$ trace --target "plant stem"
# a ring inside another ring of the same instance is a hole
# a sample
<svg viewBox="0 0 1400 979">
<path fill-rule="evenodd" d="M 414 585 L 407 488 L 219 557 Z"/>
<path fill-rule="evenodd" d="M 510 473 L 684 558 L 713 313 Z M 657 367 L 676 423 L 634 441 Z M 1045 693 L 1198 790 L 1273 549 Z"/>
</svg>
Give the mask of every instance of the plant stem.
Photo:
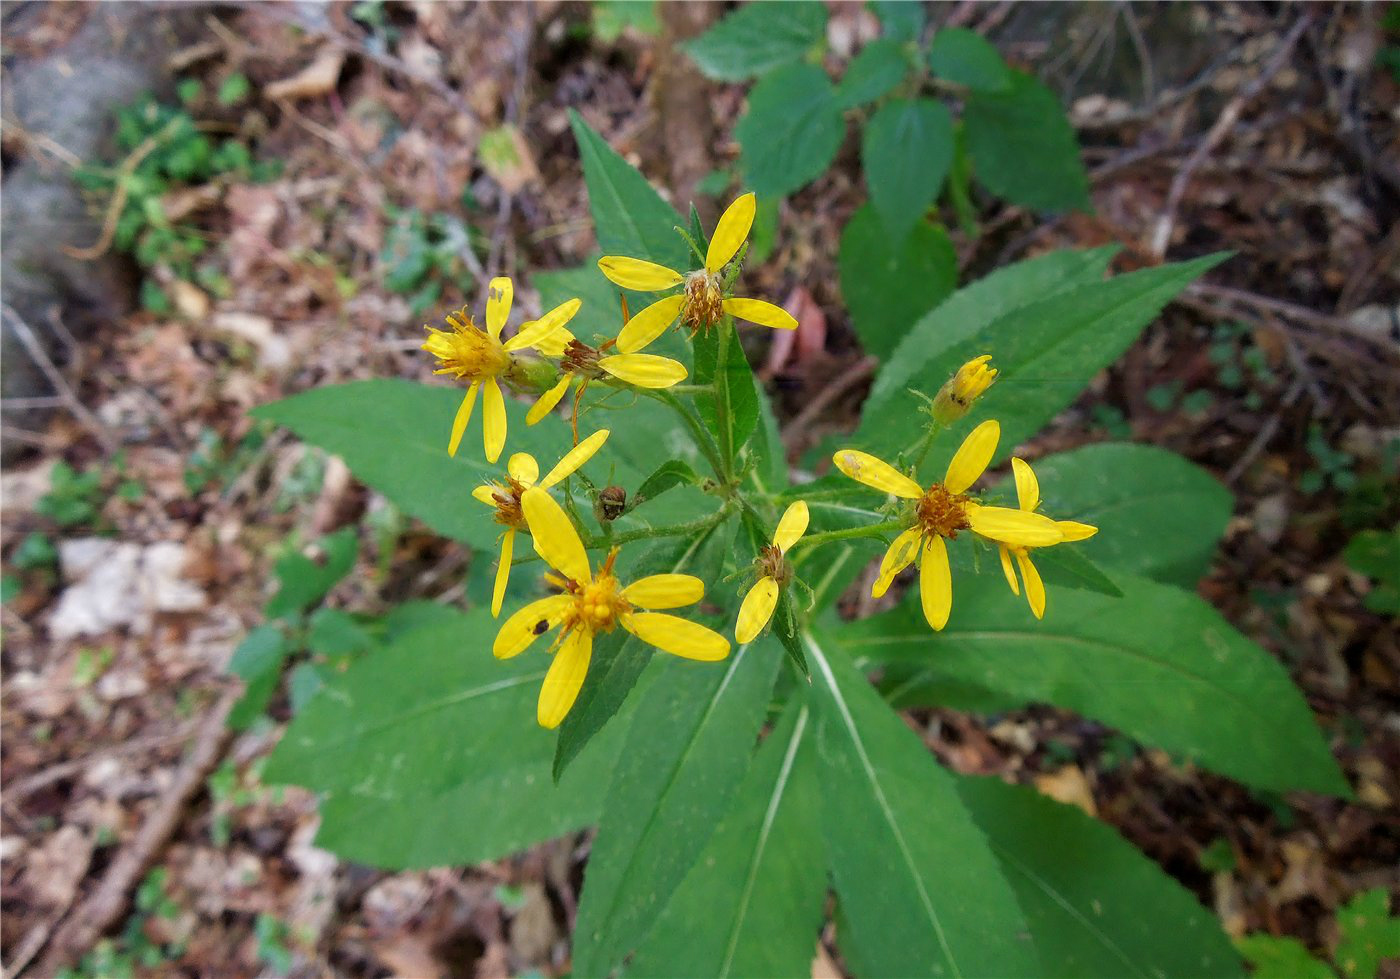
<svg viewBox="0 0 1400 979">
<path fill-rule="evenodd" d="M 893 520 L 861 527 L 829 531 L 805 536 L 792 546 L 792 550 L 842 540 L 881 536 L 885 534 L 907 529 L 908 522 L 904 520 Z"/>
<path fill-rule="evenodd" d="M 584 540 L 585 548 L 592 549 L 607 545 L 618 545 L 636 540 L 669 537 L 684 536 L 709 529 L 721 523 L 733 509 L 732 503 L 727 503 L 713 513 L 705 517 L 692 521 L 656 527 L 646 527 L 612 534 L 610 538 L 602 537 L 590 537 Z"/>
<path fill-rule="evenodd" d="M 733 444 L 733 428 L 730 417 L 731 403 L 727 361 L 728 348 L 731 334 L 734 329 L 732 318 L 727 316 L 720 322 L 717 340 L 714 391 L 716 402 L 716 416 L 720 429 L 719 435 L 721 452 L 724 468 L 721 478 L 726 484 L 732 475 L 731 470 L 737 449 Z"/>
</svg>

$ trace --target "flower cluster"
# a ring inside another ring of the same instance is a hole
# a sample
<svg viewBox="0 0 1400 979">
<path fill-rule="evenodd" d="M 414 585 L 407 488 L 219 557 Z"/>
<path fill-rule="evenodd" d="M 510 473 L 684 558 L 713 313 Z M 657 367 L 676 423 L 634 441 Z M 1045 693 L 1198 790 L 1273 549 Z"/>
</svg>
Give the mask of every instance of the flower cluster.
<svg viewBox="0 0 1400 979">
<path fill-rule="evenodd" d="M 702 602 L 706 584 L 690 574 L 657 574 L 622 583 L 609 523 L 626 511 L 626 498 L 616 486 L 600 492 L 584 479 L 605 533 L 587 540 L 572 514 L 550 493 L 592 459 L 610 438 L 606 428 L 579 439 L 579 407 L 591 382 L 644 393 L 672 387 L 687 379 L 686 367 L 677 360 L 643 351 L 679 321 L 693 338 L 739 319 L 778 329 L 796 328 L 794 317 L 772 303 L 732 295 L 757 207 L 753 193 L 733 201 L 719 221 L 698 268 L 682 271 L 628 256 L 606 256 L 598 262 L 604 275 L 622 289 L 663 294 L 629 319 L 624 315 L 616 337 L 582 340 L 567 328 L 582 306 L 578 298 L 564 302 L 503 341 L 514 290 L 508 277 L 490 280 L 483 331 L 463 309 L 446 317 L 450 330 L 431 329 L 423 347 L 440 362 L 436 372 L 464 381 L 468 388 L 452 426 L 447 451 L 456 455 L 479 394 L 483 401 L 485 458 L 494 464 L 504 450 L 507 424 L 502 386 L 538 397 L 525 418 L 531 426 L 553 411 L 574 387 L 573 445 L 541 479 L 538 460 L 524 451 L 510 455 L 503 474 L 472 492 L 503 528 L 491 612 L 500 616 L 519 534 L 526 534 L 549 570 L 543 578 L 556 592 L 525 605 L 504 620 L 493 645 L 496 658 L 514 658 L 550 632 L 554 658 L 541 687 L 536 718 L 546 728 L 557 727 L 571 709 L 586 678 L 595 639 L 619 628 L 670 654 L 707 663 L 727 657 L 730 640 L 706 626 L 665 612 Z M 873 527 L 805 536 L 811 515 L 806 501 L 790 502 L 753 561 L 753 580 L 735 617 L 734 640 L 742 646 L 763 634 L 781 606 L 779 631 L 790 641 L 794 605 L 780 605 L 791 586 L 802 586 L 789 553 L 836 537 L 896 533 L 881 562 L 872 595 L 883 596 L 899 572 L 917 562 L 923 613 L 934 630 L 945 627 L 953 605 L 948 543 L 963 533 L 996 545 L 1008 583 L 1017 595 L 1022 587 L 1034 616 L 1045 615 L 1045 589 L 1031 557 L 1033 550 L 1088 538 L 1097 528 L 1043 515 L 1037 479 L 1024 459 L 1012 459 L 1018 506 L 987 503 L 971 491 L 995 456 L 1001 428 L 990 419 L 973 428 L 953 457 L 942 480 L 922 485 L 915 466 L 902 469 L 854 447 L 835 453 L 835 468 L 862 485 L 892 497 L 895 520 Z M 965 416 L 999 376 L 988 354 L 965 363 L 929 402 L 929 423 L 924 450 L 941 429 Z M 712 459 L 726 504 L 709 526 L 739 506 L 757 518 L 754 502 L 738 500 L 742 475 Z M 596 568 L 587 556 L 590 546 L 608 551 Z"/>
</svg>

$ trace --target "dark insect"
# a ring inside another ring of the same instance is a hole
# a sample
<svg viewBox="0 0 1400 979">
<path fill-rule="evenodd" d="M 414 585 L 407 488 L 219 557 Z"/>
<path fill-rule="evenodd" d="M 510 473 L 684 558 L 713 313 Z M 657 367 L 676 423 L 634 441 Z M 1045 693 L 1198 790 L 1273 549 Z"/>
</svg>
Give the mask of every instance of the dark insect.
<svg viewBox="0 0 1400 979">
<path fill-rule="evenodd" d="M 548 620 L 540 620 L 533 628 L 533 634 L 537 636 L 542 635 L 548 630 Z"/>
</svg>

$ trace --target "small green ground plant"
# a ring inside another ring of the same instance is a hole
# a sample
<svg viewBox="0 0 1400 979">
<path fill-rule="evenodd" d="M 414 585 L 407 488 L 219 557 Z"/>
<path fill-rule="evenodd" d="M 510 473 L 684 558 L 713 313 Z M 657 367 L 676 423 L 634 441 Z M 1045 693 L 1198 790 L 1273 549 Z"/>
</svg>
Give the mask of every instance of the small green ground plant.
<svg viewBox="0 0 1400 979">
<path fill-rule="evenodd" d="M 736 338 L 736 321 L 790 329 L 781 310 L 744 292 L 745 240 L 760 208 L 745 194 L 710 233 L 667 203 L 577 115 L 572 119 L 603 257 L 594 265 L 533 276 L 547 313 L 508 332 L 513 284 L 492 280 L 483 328 L 463 309 L 424 343 L 455 388 L 380 379 L 319 388 L 256 411 L 333 455 L 405 513 L 471 548 L 477 569 L 500 553 L 493 585 L 469 611 L 417 605 L 361 654 L 321 676 L 266 765 L 265 781 L 306 786 L 321 796 L 319 844 L 347 858 L 394 869 L 477 863 L 597 825 L 573 935 L 573 975 L 805 975 L 829 918 L 846 965 L 859 976 L 1242 976 L 1242 960 L 1207 909 L 1110 827 L 1028 789 L 944 769 L 895 706 L 1059 705 L 1118 730 L 1123 744 L 1155 747 L 1265 793 L 1350 791 L 1310 711 L 1279 662 L 1234 629 L 1195 592 L 1233 508 L 1230 492 L 1186 459 L 1147 445 L 1103 442 L 1027 462 L 1014 454 L 1126 349 L 1172 297 L 1224 258 L 1216 255 L 1106 278 L 1113 248 L 1054 252 L 989 274 L 892 335 L 860 420 L 820 479 L 788 469 L 774 416 Z M 239 657 L 279 663 L 345 561 L 328 541 L 324 566 L 281 568 L 267 655 Z M 880 594 L 913 565 L 919 572 L 895 607 L 853 622 L 839 617 L 834 603 L 875 559 Z M 976 489 L 983 469 L 1010 472 Z"/>
</svg>

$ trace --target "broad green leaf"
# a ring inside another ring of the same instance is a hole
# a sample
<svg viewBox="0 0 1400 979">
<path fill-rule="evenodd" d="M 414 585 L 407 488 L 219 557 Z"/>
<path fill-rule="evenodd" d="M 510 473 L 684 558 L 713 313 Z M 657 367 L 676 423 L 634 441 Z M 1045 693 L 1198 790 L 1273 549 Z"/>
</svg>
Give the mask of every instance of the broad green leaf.
<svg viewBox="0 0 1400 979">
<path fill-rule="evenodd" d="M 611 783 L 587 868 L 574 939 L 573 971 L 580 975 L 606 975 L 640 944 L 708 841 L 750 765 L 752 749 L 764 717 L 781 656 L 775 642 L 761 641 L 734 649 L 722 663 L 695 663 L 659 655 L 652 666 L 653 681 L 639 700 Z"/>
<path fill-rule="evenodd" d="M 865 127 L 862 140 L 862 163 L 872 202 L 894 244 L 901 243 L 922 218 L 939 193 L 952 161 L 954 145 L 953 118 L 946 106 L 930 99 L 901 99 L 884 103 Z"/>
<path fill-rule="evenodd" d="M 973 290 L 963 290 L 919 322 L 876 379 L 856 442 L 869 452 L 892 454 L 910 445 L 922 433 L 923 417 L 902 407 L 913 400 L 904 387 L 914 387 L 933 394 L 966 360 L 990 352 L 1000 376 L 970 415 L 958 423 L 935 444 L 927 470 L 941 474 L 963 436 L 985 418 L 996 418 L 1002 426 L 997 458 L 1005 458 L 1077 397 L 1097 372 L 1117 359 L 1169 300 L 1225 256 L 1215 255 L 1188 262 L 1141 270 L 1107 280 L 1049 292 L 1048 298 L 1015 307 L 989 320 L 983 312 L 940 335 L 927 328 L 929 324 L 947 323 L 948 317 L 967 308 L 958 298 Z M 1066 263 L 1072 268 L 1076 257 L 1087 275 L 1108 252 L 1075 253 Z M 1058 264 L 1051 255 L 1037 271 Z M 927 345 L 912 347 L 915 336 Z M 994 282 L 1001 272 L 978 284 Z"/>
<path fill-rule="evenodd" d="M 1044 621 L 1037 622 L 997 575 L 954 575 L 954 607 L 947 627 L 937 635 L 928 628 L 915 596 L 895 610 L 846 626 L 836 634 L 852 653 L 876 662 L 924 665 L 929 673 L 1015 695 L 1024 702 L 1045 702 L 1068 708 L 1116 727 L 1136 740 L 1161 746 L 1199 764 L 1260 788 L 1282 791 L 1301 789 L 1344 795 L 1349 791 L 1305 701 L 1277 661 L 1230 626 L 1213 607 L 1193 594 L 1126 574 L 1114 576 L 1125 595 L 1121 600 L 1082 590 L 1050 590 Z"/>
<path fill-rule="evenodd" d="M 876 100 L 889 93 L 909 74 L 911 67 L 904 43 L 889 39 L 878 39 L 866 45 L 849 64 L 837 88 L 837 101 L 842 109 L 851 109 Z"/>
<path fill-rule="evenodd" d="M 866 352 L 886 360 L 914 323 L 953 293 L 957 278 L 957 257 L 945 230 L 920 220 L 902 241 L 896 241 L 887 231 L 871 204 L 858 209 L 842 232 L 839 259 L 841 292 L 852 318 L 852 324 Z"/>
<path fill-rule="evenodd" d="M 809 733 L 811 709 L 799 699 L 789 703 L 782 719 L 761 747 L 727 815 L 658 920 L 627 972 L 635 976 L 809 976 L 827 890 L 825 855 L 817 817 L 824 801 Z"/>
<path fill-rule="evenodd" d="M 821 2 L 773 2 L 758 0 L 735 9 L 702 35 L 682 46 L 708 78 L 724 81 L 739 81 L 767 73 L 780 66 L 800 60 L 825 40 L 827 11 Z"/>
<path fill-rule="evenodd" d="M 595 643 L 592 663 L 575 705 L 560 727 L 553 768 L 554 778 L 559 779 L 583 749 L 617 714 L 653 655 L 652 647 L 621 629 Z M 628 580 L 659 573 L 686 573 L 700 577 L 712 591 L 712 583 L 719 580 L 736 532 L 736 523 L 730 519 L 713 530 L 679 542 L 659 544 L 633 568 Z"/>
<path fill-rule="evenodd" d="M 1348 543 L 1344 552 L 1345 561 L 1354 570 L 1375 580 L 1372 588 L 1363 600 L 1367 608 L 1381 615 L 1400 615 L 1400 527 L 1388 531 L 1370 530 L 1359 532 Z"/>
<path fill-rule="evenodd" d="M 655 0 L 593 0 L 591 6 L 593 32 L 595 37 L 607 43 L 614 43 L 628 27 L 647 37 L 656 37 L 660 32 L 655 6 Z"/>
<path fill-rule="evenodd" d="M 1087 176 L 1080 158 L 1077 139 L 1056 94 L 1033 77 L 1013 70 L 1010 85 L 1004 92 L 974 91 L 969 95 L 963 117 L 975 177 L 991 191 L 1013 203 L 1042 211 L 1091 210 Z"/>
<path fill-rule="evenodd" d="M 924 3 L 907 0 L 871 0 L 869 5 L 879 19 L 884 37 L 903 42 L 917 42 L 921 37 L 925 24 Z"/>
<path fill-rule="evenodd" d="M 362 652 L 374 645 L 373 636 L 349 614 L 338 609 L 322 607 L 316 610 L 310 617 L 306 643 L 309 651 L 328 656 L 342 656 Z"/>
<path fill-rule="evenodd" d="M 276 618 L 304 611 L 325 596 L 353 567 L 358 551 L 357 531 L 355 527 L 347 527 L 321 539 L 319 545 L 324 554 L 324 561 L 318 562 L 293 549 L 275 563 L 275 573 L 279 583 L 278 591 L 263 609 L 267 618 Z"/>
<path fill-rule="evenodd" d="M 754 385 L 758 403 L 758 420 L 753 438 L 745 449 L 755 460 L 756 464 L 749 477 L 756 482 L 761 492 L 770 493 L 779 491 L 787 486 L 789 472 L 785 448 L 771 400 L 760 383 Z"/>
<path fill-rule="evenodd" d="M 808 64 L 793 64 L 776 70 L 761 80 L 749 93 L 748 110 L 734 129 L 742 148 L 741 165 L 747 185 L 761 196 L 782 196 L 797 190 L 822 173 L 833 159 L 845 135 L 845 125 L 832 83 L 822 69 Z"/>
<path fill-rule="evenodd" d="M 1389 914 L 1389 896 L 1386 888 L 1379 887 L 1357 895 L 1337 912 L 1337 923 L 1340 934 L 1334 959 L 1344 979 L 1374 979 L 1379 973 L 1379 965 L 1384 961 L 1394 962 L 1400 959 L 1400 919 Z"/>
<path fill-rule="evenodd" d="M 490 512 L 470 497 L 471 490 L 480 483 L 503 477 L 509 454 L 523 450 L 534 454 L 544 468 L 552 465 L 572 441 L 566 422 L 548 417 L 532 428 L 525 425 L 523 405 L 507 398 L 508 448 L 495 465 L 484 462 L 480 441 L 481 418 L 474 418 L 457 457 L 448 457 L 447 446 L 452 420 L 464 393 L 459 387 L 421 385 L 398 379 L 378 379 L 321 387 L 253 410 L 252 415 L 284 425 L 304 440 L 341 457 L 358 479 L 384 494 L 408 514 L 418 517 L 439 533 L 493 550 L 500 528 L 490 518 Z"/>
<path fill-rule="evenodd" d="M 263 625 L 251 631 L 236 648 L 227 670 L 245 681 L 245 692 L 229 714 L 228 725 L 235 730 L 242 730 L 262 715 L 277 688 L 284 662 L 293 649 L 281 629 L 272 625 Z"/>
<path fill-rule="evenodd" d="M 901 448 L 919 434 L 922 424 L 910 409 L 921 405 L 907 393 L 910 387 L 924 388 L 931 397 L 959 364 L 944 373 L 939 352 L 986 331 L 990 325 L 1020 309 L 1076 287 L 1101 280 L 1115 249 L 1110 247 L 1084 251 L 1059 251 L 1005 267 L 955 292 L 931 312 L 907 327 L 893 352 L 878 372 L 865 408 L 867 413 L 877 412 L 884 425 L 900 422 L 897 437 L 880 442 L 880 448 Z"/>
<path fill-rule="evenodd" d="M 1326 963 L 1314 957 L 1299 940 L 1290 936 L 1276 937 L 1265 934 L 1245 935 L 1235 940 L 1236 949 L 1253 966 L 1253 979 L 1336 979 L 1336 975 Z"/>
<path fill-rule="evenodd" d="M 715 394 L 704 393 L 696 395 L 695 404 L 702 420 L 710 432 L 714 433 L 725 458 L 733 462 L 754 430 L 758 420 L 758 398 L 755 379 L 735 327 L 722 323 L 717 327 L 697 337 L 694 344 L 695 368 L 695 383 L 715 387 Z M 720 403 L 728 405 L 728 411 L 721 411 Z M 722 355 L 724 359 L 723 366 L 717 363 Z"/>
<path fill-rule="evenodd" d="M 299 784 L 321 794 L 323 822 L 316 842 L 347 859 L 393 868 L 468 864 L 503 857 L 539 842 L 588 825 L 598 816 L 608 774 L 617 756 L 617 740 L 599 739 L 557 785 L 549 774 L 555 736 L 535 725 L 535 704 L 550 658 L 542 644 L 507 662 L 493 659 L 489 646 L 497 625 L 486 612 L 475 612 L 442 624 L 410 629 L 394 644 L 376 651 L 333 676 L 294 719 L 270 759 L 263 778 L 271 784 Z"/>
<path fill-rule="evenodd" d="M 1011 88 L 1014 79 L 1011 71 L 994 46 L 974 31 L 964 28 L 946 28 L 935 35 L 928 54 L 929 66 L 938 77 L 978 92 L 1004 92 Z"/>
<path fill-rule="evenodd" d="M 632 501 L 633 505 L 641 505 L 653 499 L 668 490 L 678 486 L 695 485 L 700 482 L 700 477 L 691 466 L 682 460 L 673 459 L 663 463 L 646 478 L 637 488 Z"/>
<path fill-rule="evenodd" d="M 1077 520 L 1097 526 L 1100 533 L 1073 548 L 1100 565 L 1191 588 L 1203 576 L 1233 510 L 1233 495 L 1206 471 L 1175 454 L 1147 445 L 1107 443 L 1092 445 L 1047 457 L 1032 464 L 1041 487 L 1042 511 L 1058 519 Z"/>
<path fill-rule="evenodd" d="M 691 267 L 688 248 L 673 228 L 683 224 L 677 212 L 660 197 L 643 176 L 612 149 L 600 135 L 590 127 L 576 111 L 570 110 L 570 119 L 578 146 L 599 246 L 605 254 L 635 257 L 683 270 Z"/>
<path fill-rule="evenodd" d="M 938 765 L 920 738 L 882 701 L 862 675 L 824 637 L 803 634 L 813 677 L 812 691 L 824 802 L 821 813 L 832 873 L 846 928 L 838 928 L 838 944 L 859 975 L 1027 977 L 1039 974 L 1033 946 L 1011 890 L 987 844 L 958 797 L 952 776 Z"/>
<path fill-rule="evenodd" d="M 1097 979 L 1242 976 L 1241 963 L 1215 917 L 1188 891 L 1112 829 L 1071 806 L 1060 804 L 1029 788 L 1008 785 L 997 779 L 957 776 L 956 785 L 959 796 L 986 837 L 1022 907 L 1046 978 Z"/>
<path fill-rule="evenodd" d="M 1052 586 L 1056 585 L 1073 588 L 1083 588 L 1113 597 L 1122 597 L 1122 591 L 1101 569 L 1083 554 L 1078 546 L 1068 547 L 1053 547 L 1036 551 L 1034 561 L 1045 583 Z"/>
</svg>

